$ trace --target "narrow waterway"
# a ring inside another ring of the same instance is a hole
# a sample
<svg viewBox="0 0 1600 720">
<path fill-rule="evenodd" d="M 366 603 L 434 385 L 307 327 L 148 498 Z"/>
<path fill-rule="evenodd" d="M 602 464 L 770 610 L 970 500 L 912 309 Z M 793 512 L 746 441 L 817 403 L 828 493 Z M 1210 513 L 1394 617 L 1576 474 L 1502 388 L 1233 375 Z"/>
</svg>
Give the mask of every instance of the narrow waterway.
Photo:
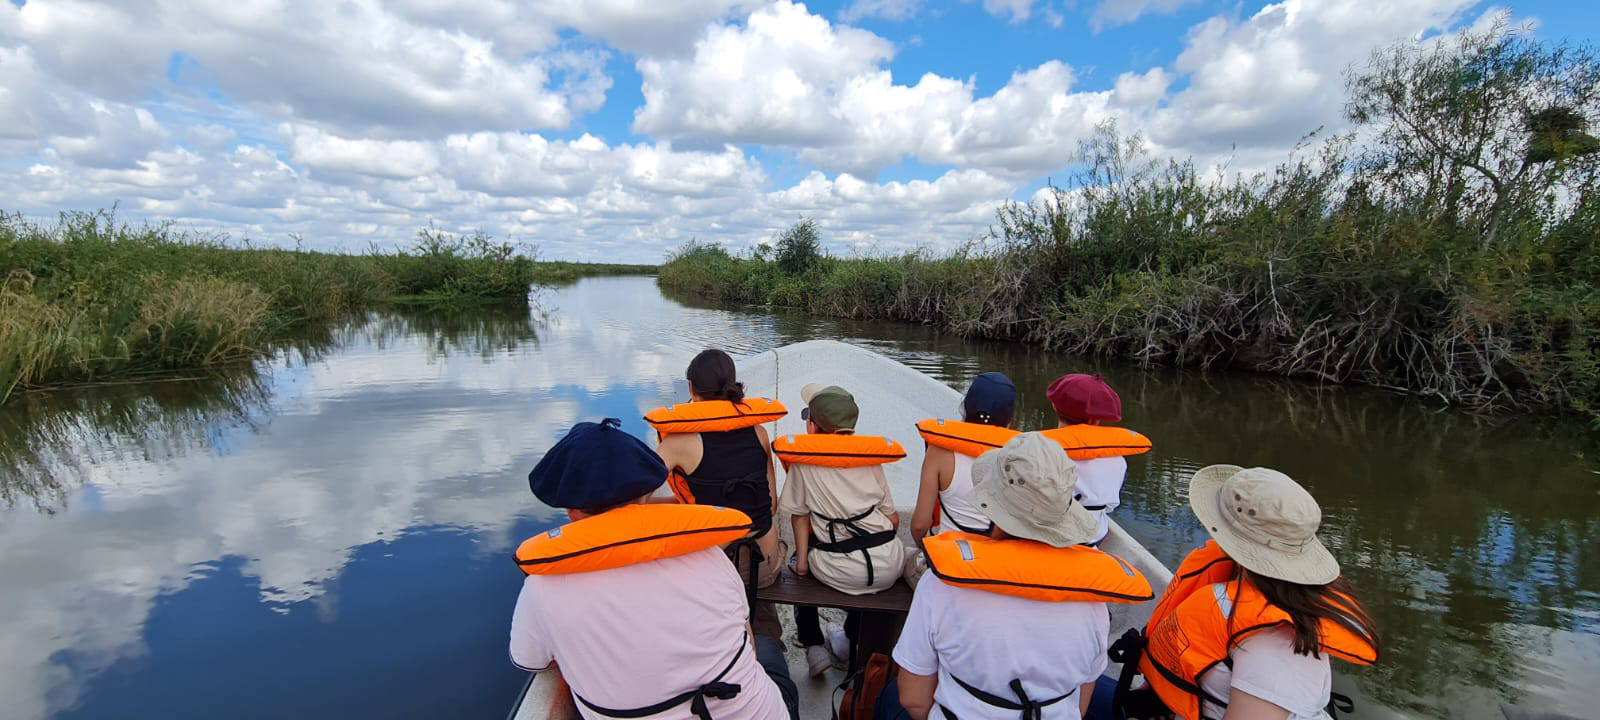
<svg viewBox="0 0 1600 720">
<path fill-rule="evenodd" d="M 1324 536 L 1379 620 L 1386 644 L 1384 661 L 1341 680 L 1363 696 L 1356 717 L 1498 718 L 1500 701 L 1594 718 L 1600 701 L 1600 469 L 1581 423 L 1482 419 L 1391 394 L 1240 375 L 1207 375 L 1078 359 L 1019 345 L 960 340 L 923 327 L 698 307 L 661 296 L 651 278 L 601 278 L 546 292 L 538 318 L 522 312 L 380 315 L 313 339 L 258 368 L 205 381 L 122 385 L 26 396 L 0 408 L 0 707 L 5 718 L 491 718 L 503 716 L 521 678 L 505 658 L 506 623 L 521 578 L 508 555 L 519 540 L 558 521 L 528 493 L 525 476 L 544 449 L 575 420 L 614 416 L 642 436 L 644 410 L 686 397 L 682 367 L 703 346 L 747 353 L 806 339 L 835 338 L 877 350 L 959 388 L 977 371 L 1004 370 L 1025 394 L 1021 421 L 1030 429 L 1046 423 L 1043 387 L 1063 371 L 1101 371 L 1123 396 L 1127 424 L 1152 437 L 1155 450 L 1133 460 L 1118 519 L 1169 564 L 1203 537 L 1185 502 L 1188 473 L 1215 462 L 1273 466 L 1302 481 L 1324 505 Z"/>
</svg>

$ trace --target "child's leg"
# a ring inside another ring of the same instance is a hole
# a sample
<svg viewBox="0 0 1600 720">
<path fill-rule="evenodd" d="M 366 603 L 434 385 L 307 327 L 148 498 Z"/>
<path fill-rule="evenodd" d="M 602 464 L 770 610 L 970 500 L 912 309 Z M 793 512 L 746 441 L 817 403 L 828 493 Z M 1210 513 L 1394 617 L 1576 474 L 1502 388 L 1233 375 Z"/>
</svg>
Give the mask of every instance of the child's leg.
<svg viewBox="0 0 1600 720">
<path fill-rule="evenodd" d="M 819 613 L 817 607 L 795 606 L 794 610 L 797 640 L 803 646 L 822 646 L 825 642 L 821 628 Z"/>
</svg>

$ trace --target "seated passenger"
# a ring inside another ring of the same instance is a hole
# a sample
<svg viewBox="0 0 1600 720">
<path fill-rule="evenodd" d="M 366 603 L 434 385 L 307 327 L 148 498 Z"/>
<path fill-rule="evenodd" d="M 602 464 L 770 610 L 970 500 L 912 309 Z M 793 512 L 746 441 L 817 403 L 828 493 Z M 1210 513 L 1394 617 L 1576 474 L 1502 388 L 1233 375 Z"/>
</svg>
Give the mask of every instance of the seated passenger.
<svg viewBox="0 0 1600 720">
<path fill-rule="evenodd" d="M 1077 465 L 1079 501 L 1096 516 L 1098 528 L 1093 543 L 1099 543 L 1109 531 L 1110 513 L 1120 505 L 1120 493 L 1127 471 L 1126 456 L 1148 452 L 1151 441 L 1129 429 L 1101 426 L 1106 422 L 1119 422 L 1122 417 L 1120 397 L 1099 375 L 1067 374 L 1050 384 L 1046 394 L 1059 419 L 1059 428 L 1043 433 L 1063 446 Z"/>
<path fill-rule="evenodd" d="M 788 553 L 780 553 L 778 533 L 771 522 L 777 503 L 776 484 L 768 433 L 763 423 L 773 422 L 787 414 L 782 405 L 768 399 L 746 399 L 743 384 L 737 381 L 735 363 L 725 352 L 714 348 L 702 351 L 689 364 L 685 374 L 693 402 L 653 410 L 644 418 L 662 435 L 656 451 L 671 471 L 668 481 L 678 502 L 735 508 L 751 517 L 754 525 L 750 542 L 730 544 L 731 558 L 750 592 L 773 583 Z M 771 603 L 756 602 L 751 620 L 757 633 L 780 638 L 782 631 L 776 609 Z"/>
<path fill-rule="evenodd" d="M 971 501 L 972 480 L 971 470 L 975 457 L 1003 444 L 1016 434 L 1011 429 L 1015 413 L 1016 391 L 1014 384 L 1001 372 L 987 372 L 976 376 L 963 397 L 961 422 L 930 420 L 919 423 L 919 432 L 927 443 L 921 473 L 920 489 L 911 521 L 911 536 L 919 545 L 936 525 L 940 530 L 987 534 L 991 525 Z"/>
<path fill-rule="evenodd" d="M 796 716 L 797 698 L 778 637 L 751 636 L 745 590 L 721 546 L 745 536 L 751 528 L 751 518 L 736 510 L 704 505 L 646 504 L 645 500 L 666 480 L 667 468 L 645 444 L 620 429 L 617 419 L 578 423 L 539 462 L 528 477 L 531 490 L 547 506 L 567 509 L 571 522 L 524 541 L 515 557 L 527 575 L 513 614 L 509 648 L 513 663 L 533 673 L 558 666 L 586 719 L 650 717 L 654 720 L 769 720 Z"/>
<path fill-rule="evenodd" d="M 972 500 L 994 527 L 985 535 L 945 531 L 924 541 L 930 571 L 918 584 L 905 626 L 892 655 L 901 671 L 879 698 L 880 717 L 951 720 L 1078 720 L 1088 704 L 1097 678 L 1106 670 L 1109 623 L 1106 602 L 1137 603 L 1153 598 L 1148 582 L 1127 563 L 1102 551 L 1081 545 L 1095 537 L 1096 518 L 1074 500 L 1076 471 L 1059 446 L 1039 433 L 1024 433 L 974 461 Z"/>
<path fill-rule="evenodd" d="M 1271 469 L 1216 465 L 1197 470 L 1190 483 L 1189 499 L 1192 510 L 1213 539 L 1184 559 L 1153 612 L 1143 640 L 1134 632 L 1114 645 L 1117 652 L 1132 651 L 1145 644 L 1137 666 L 1148 685 L 1118 698 L 1130 717 L 1190 720 L 1307 720 L 1324 717 L 1331 695 L 1331 657 L 1362 665 L 1376 663 L 1379 643 L 1374 624 L 1341 574 L 1338 562 L 1316 537 L 1322 514 L 1314 498 L 1291 478 Z"/>
<path fill-rule="evenodd" d="M 811 383 L 801 389 L 807 434 L 780 438 L 773 443 L 774 452 L 785 465 L 786 478 L 780 499 L 780 514 L 790 517 L 796 540 L 795 573 L 812 576 L 840 592 L 857 595 L 888 589 L 902 574 L 905 547 L 895 538 L 899 518 L 881 465 L 903 458 L 905 450 L 888 438 L 854 435 L 859 411 L 852 395 L 842 388 Z M 797 636 L 807 650 L 808 666 L 813 676 L 820 675 L 830 664 L 816 608 L 796 607 Z M 845 628 L 826 640 L 837 654 L 842 654 L 858 620 L 848 617 Z"/>
</svg>

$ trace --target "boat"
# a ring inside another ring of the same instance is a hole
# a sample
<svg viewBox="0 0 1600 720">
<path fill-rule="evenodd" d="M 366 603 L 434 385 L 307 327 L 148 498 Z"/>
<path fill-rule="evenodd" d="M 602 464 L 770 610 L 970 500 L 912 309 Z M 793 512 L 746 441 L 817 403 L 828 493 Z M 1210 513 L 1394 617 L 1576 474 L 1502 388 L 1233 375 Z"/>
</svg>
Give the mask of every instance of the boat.
<svg viewBox="0 0 1600 720">
<path fill-rule="evenodd" d="M 745 384 L 747 396 L 775 398 L 792 408 L 789 415 L 767 426 L 773 437 L 804 432 L 804 424 L 795 408 L 801 407 L 799 388 L 810 382 L 841 386 L 854 395 L 861 410 L 857 428 L 864 434 L 881 435 L 898 441 L 908 452 L 904 460 L 884 466 L 892 495 L 901 506 L 901 533 L 905 537 L 910 515 L 907 503 L 916 499 L 924 446 L 914 424 L 929 417 L 958 417 L 962 393 L 925 374 L 871 350 L 836 341 L 818 340 L 792 344 L 736 360 L 740 380 Z M 558 673 L 549 672 L 532 675 L 517 696 L 509 720 L 575 720 L 579 718 L 568 689 Z M 832 717 L 833 690 L 843 676 L 837 669 L 820 678 L 808 678 L 803 653 L 792 646 L 788 653 L 790 669 L 800 691 L 800 717 L 804 720 L 823 720 Z M 1169 583 L 1172 573 L 1113 520 L 1109 534 L 1099 547 L 1137 567 L 1158 591 Z M 1154 600 L 1140 604 L 1109 604 L 1112 639 L 1129 628 L 1144 628 L 1154 607 Z M 1115 678 L 1121 667 L 1113 662 L 1106 673 Z M 789 524 L 777 523 L 782 530 Z"/>
</svg>

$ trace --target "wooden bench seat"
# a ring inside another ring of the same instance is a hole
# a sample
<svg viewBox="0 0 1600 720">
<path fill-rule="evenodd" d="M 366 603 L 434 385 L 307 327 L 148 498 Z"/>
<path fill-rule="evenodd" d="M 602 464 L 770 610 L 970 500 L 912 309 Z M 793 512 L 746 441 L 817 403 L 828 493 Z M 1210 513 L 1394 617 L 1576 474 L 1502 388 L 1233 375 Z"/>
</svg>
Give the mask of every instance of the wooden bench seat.
<svg viewBox="0 0 1600 720">
<path fill-rule="evenodd" d="M 782 604 L 816 607 L 827 607 L 874 612 L 906 613 L 909 609 L 913 594 L 912 589 L 902 580 L 897 580 L 893 586 L 881 592 L 862 595 L 852 595 L 838 591 L 811 577 L 796 576 L 789 567 L 784 567 L 774 584 L 757 591 L 757 599 Z"/>
</svg>

